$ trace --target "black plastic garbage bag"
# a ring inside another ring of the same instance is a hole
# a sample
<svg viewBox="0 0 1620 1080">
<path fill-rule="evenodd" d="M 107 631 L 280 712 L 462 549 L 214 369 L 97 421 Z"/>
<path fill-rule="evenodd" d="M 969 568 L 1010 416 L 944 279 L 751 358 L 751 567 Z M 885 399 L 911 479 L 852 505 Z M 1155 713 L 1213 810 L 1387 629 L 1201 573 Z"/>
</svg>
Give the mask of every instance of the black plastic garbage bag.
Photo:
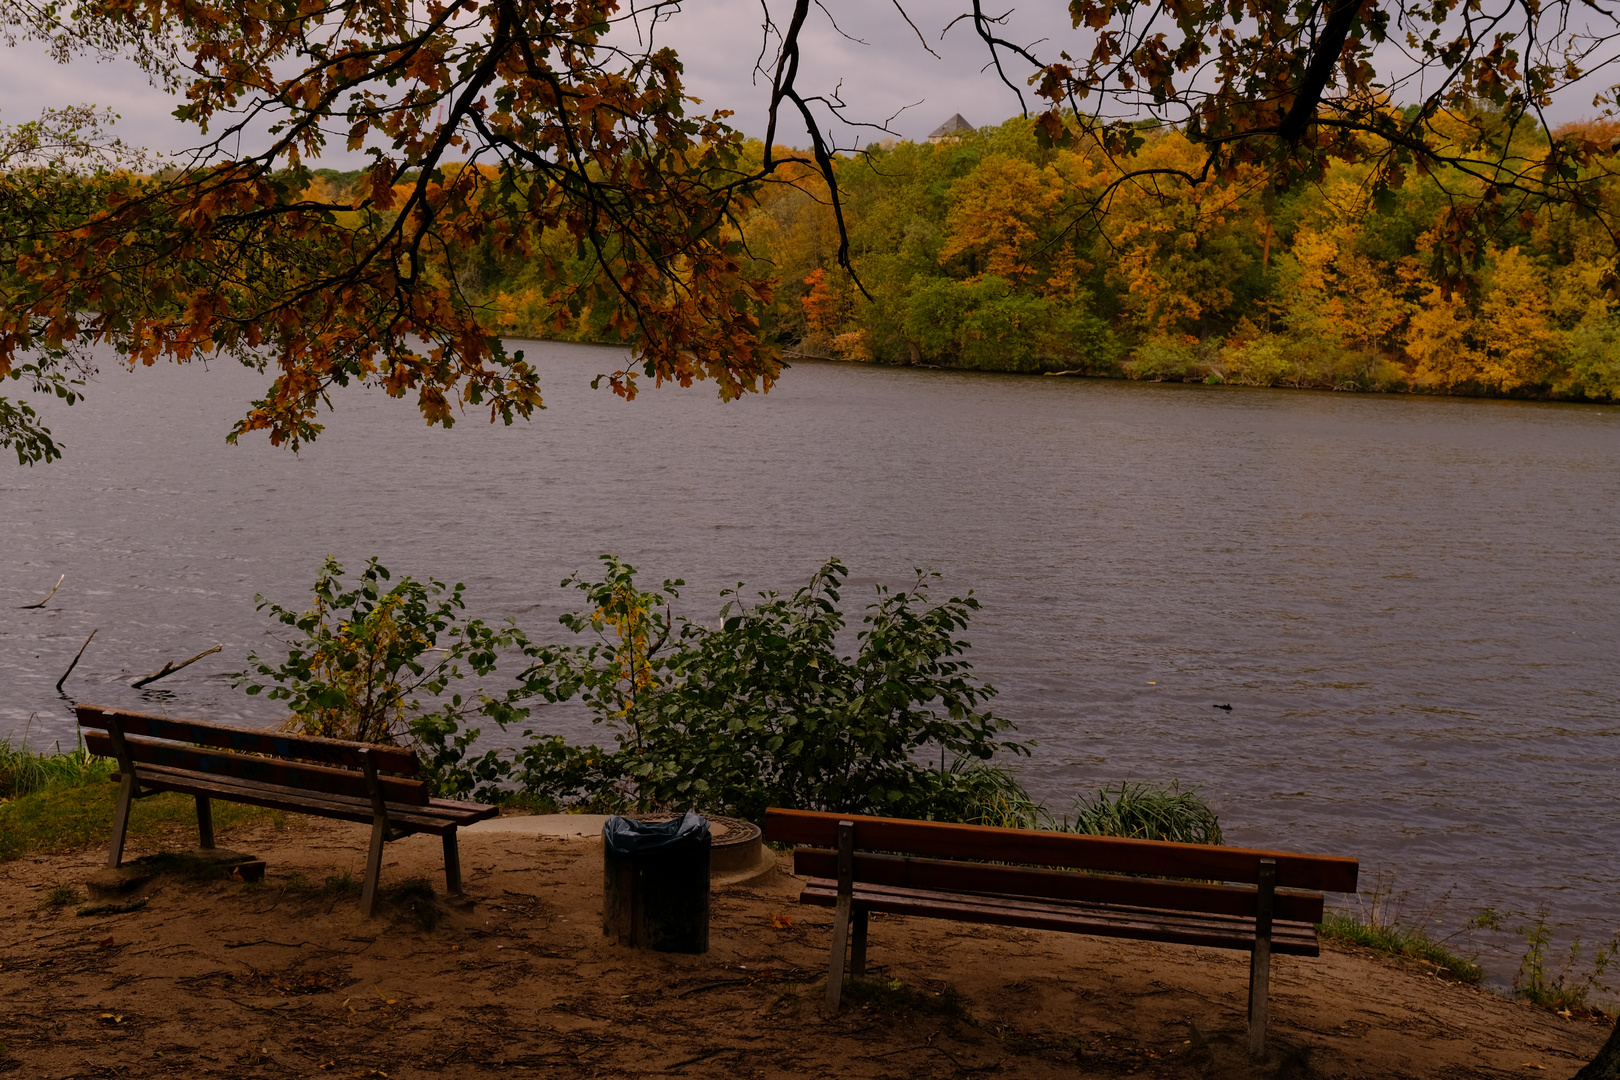
<svg viewBox="0 0 1620 1080">
<path fill-rule="evenodd" d="M 711 835 L 708 821 L 692 811 L 667 822 L 645 823 L 614 816 L 603 825 L 604 851 L 603 933 L 621 944 L 667 952 L 702 953 L 708 950 Z"/>
<path fill-rule="evenodd" d="M 693 811 L 687 811 L 682 817 L 663 822 L 646 823 L 612 815 L 604 825 L 603 836 L 606 847 L 616 855 L 627 856 L 669 851 L 706 845 L 710 840 L 710 828 L 707 819 Z"/>
</svg>

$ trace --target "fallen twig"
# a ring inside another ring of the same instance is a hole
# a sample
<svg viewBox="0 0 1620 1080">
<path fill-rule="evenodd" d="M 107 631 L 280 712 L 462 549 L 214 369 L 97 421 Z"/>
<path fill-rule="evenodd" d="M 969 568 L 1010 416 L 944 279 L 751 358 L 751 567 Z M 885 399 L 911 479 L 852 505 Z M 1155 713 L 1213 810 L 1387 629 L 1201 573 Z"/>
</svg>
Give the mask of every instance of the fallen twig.
<svg viewBox="0 0 1620 1080">
<path fill-rule="evenodd" d="M 207 656 L 222 650 L 223 646 L 221 643 L 178 664 L 167 663 L 158 671 L 131 684 L 133 688 L 140 688 L 176 672 Z"/>
<path fill-rule="evenodd" d="M 283 1002 L 273 1005 L 257 1005 L 240 999 L 229 998 L 235 1003 L 245 1008 L 282 1015 L 305 1006 L 306 1002 L 293 1003 L 289 1002 Z"/>
<path fill-rule="evenodd" d="M 738 1047 L 723 1046 L 710 1049 L 692 1057 L 664 1067 L 666 1071 L 677 1069 L 687 1065 L 693 1064 L 722 1053 L 743 1049 Z"/>
<path fill-rule="evenodd" d="M 55 685 L 55 689 L 60 692 L 65 681 L 74 669 L 99 628 L 94 628 L 64 673 Z"/>
<path fill-rule="evenodd" d="M 223 948 L 231 949 L 261 945 L 268 945 L 284 947 L 298 948 L 307 943 L 302 942 L 294 943 L 283 943 L 261 938 L 253 941 L 224 942 Z"/>
<path fill-rule="evenodd" d="M 44 599 L 37 603 L 28 605 L 23 605 L 21 609 L 36 609 L 43 608 L 54 595 L 59 588 L 65 578 L 65 573 L 59 577 L 59 580 L 50 592 Z"/>
</svg>

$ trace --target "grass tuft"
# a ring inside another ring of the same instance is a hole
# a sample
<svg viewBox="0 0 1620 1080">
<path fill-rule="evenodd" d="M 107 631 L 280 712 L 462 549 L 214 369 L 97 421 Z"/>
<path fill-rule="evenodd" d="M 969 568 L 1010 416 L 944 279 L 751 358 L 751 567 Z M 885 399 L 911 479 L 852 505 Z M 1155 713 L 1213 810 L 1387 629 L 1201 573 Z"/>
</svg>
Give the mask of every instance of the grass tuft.
<svg viewBox="0 0 1620 1080">
<path fill-rule="evenodd" d="M 81 902 L 84 898 L 76 888 L 67 884 L 57 884 L 47 891 L 38 906 L 43 909 L 55 909 L 70 906 Z"/>
<path fill-rule="evenodd" d="M 1193 789 L 1182 791 L 1177 784 L 1166 788 L 1155 788 L 1145 784 L 1121 782 L 1117 792 L 1104 788 L 1092 799 L 1082 798 L 1076 802 L 1074 820 L 1064 819 L 1059 826 L 1065 831 L 1093 835 L 1216 845 L 1224 843 L 1217 814 Z"/>
</svg>

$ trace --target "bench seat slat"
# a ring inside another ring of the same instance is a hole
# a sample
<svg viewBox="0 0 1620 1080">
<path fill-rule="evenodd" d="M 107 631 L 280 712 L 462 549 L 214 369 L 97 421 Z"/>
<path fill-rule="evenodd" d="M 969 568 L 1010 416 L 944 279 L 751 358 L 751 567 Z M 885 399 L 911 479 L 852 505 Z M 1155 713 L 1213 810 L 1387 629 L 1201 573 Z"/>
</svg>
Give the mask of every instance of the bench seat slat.
<svg viewBox="0 0 1620 1080">
<path fill-rule="evenodd" d="M 977 893 L 1004 894 L 1251 917 L 1255 911 L 1256 889 L 1252 886 L 1156 880 L 1089 873 L 856 852 L 854 856 L 854 881 L 874 884 Z M 1323 919 L 1323 899 L 1320 893 L 1278 889 L 1275 900 L 1276 918 L 1316 925 Z M 836 878 L 836 852 L 800 847 L 794 851 L 794 873 L 814 878 Z"/>
<path fill-rule="evenodd" d="M 196 795 L 299 813 L 307 813 L 364 823 L 374 822 L 373 809 L 369 799 L 313 792 L 296 788 L 155 765 L 137 769 L 142 787 Z M 426 805 L 387 804 L 389 824 L 408 831 L 438 834 L 498 815 L 498 807 L 431 799 Z"/>
<path fill-rule="evenodd" d="M 772 808 L 767 810 L 763 837 L 770 842 L 836 847 L 837 822 L 844 819 L 858 820 L 857 846 L 865 851 L 900 852 L 918 856 L 1061 867 L 1074 867 L 1105 872 L 1257 884 L 1261 858 L 1276 861 L 1276 884 L 1281 887 L 1355 893 L 1358 874 L 1357 859 L 1240 848 L 921 821 Z"/>
<path fill-rule="evenodd" d="M 126 744 L 132 759 L 138 763 L 163 766 L 198 773 L 338 795 L 369 799 L 369 792 L 363 775 L 351 770 L 220 750 L 202 749 L 126 734 Z M 429 801 L 428 785 L 424 781 L 379 775 L 379 784 L 387 802 L 422 806 Z M 103 756 L 115 756 L 111 739 L 105 732 L 92 730 L 84 733 L 85 746 L 92 753 Z"/>
<path fill-rule="evenodd" d="M 115 717 L 125 734 L 210 746 L 218 748 L 321 763 L 357 770 L 362 768 L 357 743 L 298 734 L 175 719 L 146 713 L 79 704 L 75 710 L 82 728 L 107 729 L 109 715 Z M 420 762 L 413 750 L 395 746 L 377 745 L 369 748 L 380 771 L 414 777 L 420 772 Z"/>
<path fill-rule="evenodd" d="M 1202 919 L 1192 914 L 1069 903 L 856 885 L 852 900 L 857 909 L 950 920 L 1249 951 L 1254 943 L 1252 918 L 1246 930 L 1235 921 L 1217 917 Z M 1314 925 L 1276 920 L 1273 925 L 1272 951 L 1276 953 L 1304 956 L 1320 955 Z M 830 907 L 836 904 L 837 882 L 820 880 L 811 882 L 800 895 L 801 903 Z"/>
</svg>

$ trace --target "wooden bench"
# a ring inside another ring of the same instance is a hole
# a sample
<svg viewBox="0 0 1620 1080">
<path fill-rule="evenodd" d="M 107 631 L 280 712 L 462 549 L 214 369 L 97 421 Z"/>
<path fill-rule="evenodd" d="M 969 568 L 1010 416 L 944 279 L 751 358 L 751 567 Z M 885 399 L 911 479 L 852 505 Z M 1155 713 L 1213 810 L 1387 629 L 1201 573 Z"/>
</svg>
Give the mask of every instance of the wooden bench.
<svg viewBox="0 0 1620 1080">
<path fill-rule="evenodd" d="M 459 895 L 462 889 L 456 829 L 499 814 L 495 806 L 430 798 L 428 784 L 417 777 L 421 762 L 409 749 L 168 718 L 82 704 L 75 709 L 89 752 L 118 759 L 120 788 L 113 821 L 108 866 L 120 866 L 132 801 L 160 791 L 172 791 L 195 796 L 201 848 L 214 848 L 211 800 L 220 800 L 373 825 L 361 899 L 362 911 L 369 917 L 374 911 L 384 843 L 416 832 L 441 835 L 448 892 Z"/>
<path fill-rule="evenodd" d="M 857 978 L 864 974 L 870 911 L 1242 950 L 1251 952 L 1248 1022 L 1251 1053 L 1264 1054 L 1271 954 L 1317 956 L 1319 951 L 1316 927 L 1323 915 L 1323 891 L 1355 892 L 1359 863 L 1351 858 L 803 811 L 772 808 L 766 811 L 764 839 L 795 845 L 794 873 L 810 877 L 799 898 L 804 903 L 836 908 L 826 1003 L 837 1010 L 849 951 L 848 971 Z"/>
</svg>

